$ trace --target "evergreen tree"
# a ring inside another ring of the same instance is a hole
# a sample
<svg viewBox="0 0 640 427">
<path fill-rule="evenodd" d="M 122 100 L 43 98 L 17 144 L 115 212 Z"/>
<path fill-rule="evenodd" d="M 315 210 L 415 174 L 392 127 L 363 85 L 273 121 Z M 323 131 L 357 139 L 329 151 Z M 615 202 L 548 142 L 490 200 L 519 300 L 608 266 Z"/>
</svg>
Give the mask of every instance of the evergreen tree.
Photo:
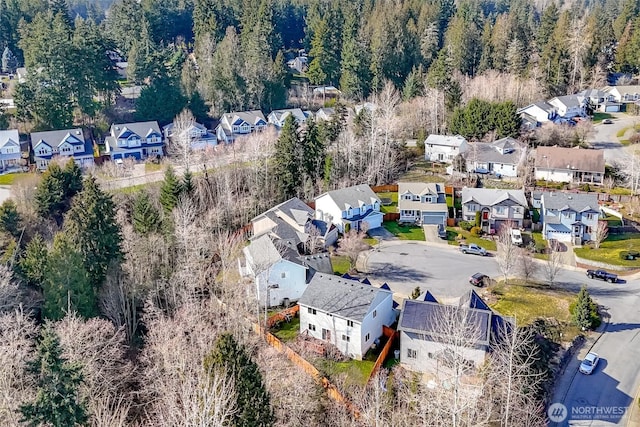
<svg viewBox="0 0 640 427">
<path fill-rule="evenodd" d="M 81 254 L 70 240 L 66 233 L 62 232 L 56 235 L 52 248 L 48 255 L 44 279 L 42 284 L 44 301 L 43 316 L 52 320 L 59 320 L 70 310 L 75 311 L 82 316 L 88 318 L 95 316 L 97 312 L 96 292 L 92 284 Z"/>
<path fill-rule="evenodd" d="M 187 169 L 184 173 L 182 179 L 182 185 L 181 187 L 182 193 L 188 196 L 192 196 L 195 189 L 195 187 L 193 181 L 193 174 Z"/>
<path fill-rule="evenodd" d="M 62 350 L 59 339 L 51 325 L 47 324 L 42 330 L 36 353 L 36 358 L 27 364 L 27 371 L 32 377 L 36 386 L 35 397 L 31 402 L 20 407 L 20 411 L 26 424 L 31 427 L 47 426 L 56 427 L 69 427 L 85 425 L 88 421 L 87 408 L 79 396 L 79 389 L 83 381 L 81 367 L 75 364 L 70 363 L 62 357 Z"/>
<path fill-rule="evenodd" d="M 536 42 L 539 50 L 542 50 L 549 42 L 556 27 L 556 23 L 558 22 L 559 14 L 558 9 L 554 1 L 549 6 L 544 9 L 541 19 L 540 25 L 537 33 Z"/>
<path fill-rule="evenodd" d="M 320 131 L 313 118 L 309 117 L 305 123 L 305 132 L 300 141 L 301 145 L 300 154 L 302 156 L 299 163 L 302 167 L 305 176 L 311 179 L 313 183 L 320 177 L 322 166 L 324 164 L 325 148 L 321 138 Z"/>
<path fill-rule="evenodd" d="M 64 196 L 66 200 L 69 200 L 81 191 L 83 187 L 83 182 L 82 171 L 78 164 L 73 159 L 69 159 L 66 164 L 62 171 L 63 177 L 63 182 Z"/>
<path fill-rule="evenodd" d="M 169 76 L 163 75 L 153 79 L 152 83 L 142 89 L 139 97 L 136 101 L 136 108 L 135 117 L 137 121 L 156 120 L 162 124 L 169 124 L 177 114 L 185 108 L 187 100 L 182 94 L 179 85 Z"/>
<path fill-rule="evenodd" d="M 289 115 L 286 119 L 275 147 L 274 156 L 272 160 L 274 164 L 275 174 L 281 197 L 287 199 L 295 196 L 302 182 L 302 177 L 300 176 L 299 163 L 300 157 L 299 153 L 300 143 L 296 121 L 293 115 Z"/>
<path fill-rule="evenodd" d="M 48 251 L 45 243 L 40 234 L 36 234 L 27 245 L 24 253 L 19 262 L 19 271 L 28 284 L 35 287 L 42 287 L 45 280 L 47 267 Z"/>
<path fill-rule="evenodd" d="M 132 216 L 133 229 L 138 233 L 145 235 L 149 233 L 156 232 L 159 230 L 161 223 L 160 213 L 156 208 L 151 201 L 148 192 L 144 191 L 139 192 L 134 202 Z"/>
<path fill-rule="evenodd" d="M 2 58 L 2 72 L 7 73 L 14 73 L 18 66 L 18 61 L 16 57 L 7 45 L 3 51 Z"/>
<path fill-rule="evenodd" d="M 577 298 L 577 302 L 573 312 L 573 318 L 575 323 L 584 330 L 595 328 L 600 323 L 597 311 L 597 306 L 593 301 L 586 288 L 586 286 L 582 286 Z"/>
<path fill-rule="evenodd" d="M 62 215 L 65 210 L 65 196 L 64 175 L 57 163 L 51 163 L 43 174 L 40 182 L 37 187 L 35 195 L 36 212 L 42 217 L 55 220 L 59 226 L 62 221 Z"/>
<path fill-rule="evenodd" d="M 370 56 L 368 47 L 363 41 L 359 34 L 358 30 L 359 18 L 357 10 L 352 10 L 347 16 L 343 36 L 343 42 L 341 54 L 340 88 L 345 96 L 358 99 L 364 99 L 369 95 L 370 69 Z"/>
<path fill-rule="evenodd" d="M 182 187 L 180 182 L 175 174 L 174 169 L 170 166 L 166 168 L 164 180 L 160 190 L 160 202 L 166 214 L 170 214 L 177 205 L 182 191 Z"/>
<path fill-rule="evenodd" d="M 1 230 L 17 238 L 20 234 L 19 226 L 20 224 L 20 216 L 17 209 L 17 205 L 15 203 L 12 199 L 7 199 L 0 206 L 0 230 Z"/>
<path fill-rule="evenodd" d="M 229 424 L 240 427 L 266 427 L 274 425 L 275 419 L 270 403 L 270 397 L 264 385 L 261 373 L 257 365 L 249 356 L 244 348 L 237 343 L 231 334 L 226 333 L 219 336 L 211 353 L 204 361 L 205 367 L 209 370 L 221 370 L 233 378 L 235 383 L 237 411 L 233 414 L 233 421 Z"/>
<path fill-rule="evenodd" d="M 116 220 L 116 212 L 115 205 L 110 195 L 101 190 L 93 177 L 89 177 L 84 181 L 83 189 L 74 199 L 65 220 L 65 230 L 68 234 L 70 240 L 81 255 L 92 284 L 97 290 L 104 280 L 108 266 L 122 256 L 121 244 L 122 238 L 119 225 Z"/>
<path fill-rule="evenodd" d="M 328 82 L 337 82 L 339 71 L 339 52 L 335 51 L 333 41 L 334 33 L 325 19 L 321 19 L 314 29 L 313 37 L 309 54 L 312 59 L 310 63 L 307 73 L 310 82 L 317 85 L 324 84 Z"/>
<path fill-rule="evenodd" d="M 495 130 L 498 138 L 509 137 L 516 137 L 520 134 L 521 120 L 517 112 L 517 108 L 514 103 L 510 101 L 499 103 L 493 105 L 493 127 Z"/>
<path fill-rule="evenodd" d="M 414 68 L 405 80 L 402 92 L 402 96 L 405 101 L 408 101 L 419 95 L 423 92 L 423 84 L 425 77 L 422 67 Z"/>
</svg>

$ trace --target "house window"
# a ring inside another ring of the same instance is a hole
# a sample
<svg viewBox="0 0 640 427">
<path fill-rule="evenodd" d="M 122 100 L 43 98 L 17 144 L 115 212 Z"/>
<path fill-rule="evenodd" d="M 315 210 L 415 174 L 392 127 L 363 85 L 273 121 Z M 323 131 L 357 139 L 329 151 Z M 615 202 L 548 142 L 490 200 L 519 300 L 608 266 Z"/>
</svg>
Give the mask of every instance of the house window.
<svg viewBox="0 0 640 427">
<path fill-rule="evenodd" d="M 351 320 L 347 320 L 347 325 L 348 327 L 352 327 L 354 326 L 354 322 Z"/>
<path fill-rule="evenodd" d="M 316 326 L 313 324 L 308 324 L 308 330 L 312 331 L 316 331 Z"/>
<path fill-rule="evenodd" d="M 513 212 L 516 214 L 520 213 L 520 208 L 518 207 L 513 207 Z"/>
<path fill-rule="evenodd" d="M 409 358 L 416 359 L 417 357 L 417 350 L 411 349 L 407 349 L 407 357 Z"/>
<path fill-rule="evenodd" d="M 308 313 L 311 314 L 316 315 L 316 309 L 314 309 L 310 307 L 308 309 Z"/>
<path fill-rule="evenodd" d="M 350 337 L 348 336 L 343 334 L 342 337 L 342 341 L 350 342 Z"/>
<path fill-rule="evenodd" d="M 504 212 L 504 207 L 500 206 L 496 206 L 495 209 L 496 214 L 503 214 Z"/>
<path fill-rule="evenodd" d="M 373 313 L 373 318 L 376 318 L 377 314 L 377 310 L 374 310 Z"/>
<path fill-rule="evenodd" d="M 370 333 L 367 333 L 365 336 L 365 342 L 368 342 L 370 338 Z"/>
<path fill-rule="evenodd" d="M 286 278 L 286 272 L 281 272 L 281 278 Z"/>
<path fill-rule="evenodd" d="M 564 212 L 563 213 L 563 217 L 567 218 L 571 217 L 571 213 L 567 211 L 566 211 Z"/>
<path fill-rule="evenodd" d="M 587 213 L 586 215 L 585 213 L 585 218 L 588 220 L 592 220 L 593 218 L 593 214 L 589 213 Z"/>
<path fill-rule="evenodd" d="M 477 211 L 478 206 L 474 204 L 469 204 L 468 206 L 468 210 L 469 212 L 473 212 Z"/>
</svg>

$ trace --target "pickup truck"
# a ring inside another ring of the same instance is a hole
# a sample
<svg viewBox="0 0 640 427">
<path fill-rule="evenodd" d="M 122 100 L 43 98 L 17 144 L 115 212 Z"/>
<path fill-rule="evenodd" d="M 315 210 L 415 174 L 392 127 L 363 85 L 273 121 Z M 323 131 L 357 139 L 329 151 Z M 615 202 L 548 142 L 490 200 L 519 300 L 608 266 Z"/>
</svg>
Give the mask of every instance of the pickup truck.
<svg viewBox="0 0 640 427">
<path fill-rule="evenodd" d="M 486 250 L 476 244 L 472 244 L 468 245 L 464 244 L 460 244 L 459 247 L 460 251 L 464 254 L 473 254 L 478 255 L 485 256 L 488 254 Z"/>
<path fill-rule="evenodd" d="M 610 283 L 616 283 L 618 280 L 618 276 L 615 274 L 610 273 L 604 270 L 587 270 L 586 274 L 589 278 L 593 279 L 597 279 L 604 280 Z"/>
</svg>

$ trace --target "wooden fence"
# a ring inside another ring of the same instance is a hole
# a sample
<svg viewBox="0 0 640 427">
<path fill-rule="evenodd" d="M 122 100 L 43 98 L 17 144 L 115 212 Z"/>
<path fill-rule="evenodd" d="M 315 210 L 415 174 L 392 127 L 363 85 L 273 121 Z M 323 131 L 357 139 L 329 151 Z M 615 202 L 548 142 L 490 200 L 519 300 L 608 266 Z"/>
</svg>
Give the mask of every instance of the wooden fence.
<svg viewBox="0 0 640 427">
<path fill-rule="evenodd" d="M 400 218 L 400 213 L 396 213 L 390 212 L 389 213 L 385 213 L 383 216 L 383 221 L 398 221 Z"/>
<path fill-rule="evenodd" d="M 268 318 L 267 323 L 267 328 L 271 328 L 275 325 L 281 322 L 290 320 L 293 317 L 299 312 L 299 305 L 296 305 L 287 309 L 281 311 L 275 314 Z"/>
<path fill-rule="evenodd" d="M 371 187 L 372 191 L 375 193 L 393 192 L 397 192 L 398 190 L 398 185 L 396 184 L 390 184 L 386 185 L 376 186 Z"/>
<path fill-rule="evenodd" d="M 398 332 L 393 329 L 383 325 L 383 335 L 388 338 L 386 343 L 379 355 L 375 363 L 371 373 L 367 382 L 370 383 L 380 369 L 382 365 L 388 356 L 392 348 L 397 337 Z"/>
</svg>

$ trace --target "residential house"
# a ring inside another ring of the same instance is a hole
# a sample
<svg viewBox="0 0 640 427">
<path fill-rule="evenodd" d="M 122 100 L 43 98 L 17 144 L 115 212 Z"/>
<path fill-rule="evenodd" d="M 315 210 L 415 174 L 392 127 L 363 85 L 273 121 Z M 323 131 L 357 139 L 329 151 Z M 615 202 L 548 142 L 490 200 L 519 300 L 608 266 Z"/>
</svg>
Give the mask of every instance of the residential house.
<svg viewBox="0 0 640 427">
<path fill-rule="evenodd" d="M 313 95 L 315 96 L 330 97 L 338 97 L 341 95 L 341 91 L 336 88 L 337 87 L 331 86 L 320 86 L 313 89 Z"/>
<path fill-rule="evenodd" d="M 281 129 L 284 125 L 284 123 L 288 116 L 292 115 L 295 119 L 298 125 L 302 125 L 311 114 L 308 110 L 305 112 L 299 108 L 293 108 L 289 109 L 278 110 L 272 111 L 267 117 L 268 123 L 273 124 L 277 129 Z"/>
<path fill-rule="evenodd" d="M 359 185 L 327 192 L 315 198 L 315 217 L 328 223 L 333 223 L 341 234 L 353 229 L 360 230 L 364 227 L 368 230 L 382 226 L 383 216 L 380 210 L 381 202 L 377 195 L 373 192 L 369 186 L 365 184 Z"/>
<path fill-rule="evenodd" d="M 21 154 L 21 148 L 19 138 L 19 134 L 17 129 L 10 129 L 8 130 L 0 130 L 0 170 L 5 170 L 9 168 L 20 166 Z"/>
<path fill-rule="evenodd" d="M 602 184 L 605 170 L 605 162 L 602 150 L 594 150 L 577 148 L 572 148 L 539 146 L 536 150 L 535 169 L 535 179 L 558 182 L 577 183 Z"/>
<path fill-rule="evenodd" d="M 78 128 L 70 129 L 41 132 L 36 132 L 31 134 L 31 142 L 34 159 L 36 166 L 39 170 L 46 170 L 52 158 L 57 157 L 64 157 L 73 158 L 78 165 L 83 168 L 94 166 L 94 158 L 92 142 L 88 139 L 85 140 L 82 129 Z"/>
<path fill-rule="evenodd" d="M 267 126 L 267 121 L 260 110 L 252 110 L 254 111 L 234 112 L 224 114 L 215 130 L 218 141 L 226 143 L 233 143 L 238 137 L 247 135 L 251 133 L 263 131 Z"/>
<path fill-rule="evenodd" d="M 554 239 L 561 242 L 566 242 L 576 245 L 581 245 L 585 242 L 591 240 L 593 230 L 597 227 L 600 210 L 598 203 L 597 195 L 593 193 L 569 193 L 555 191 L 551 192 L 542 192 L 541 197 L 541 209 L 540 219 L 543 224 L 542 236 L 548 240 Z"/>
<path fill-rule="evenodd" d="M 133 158 L 137 160 L 143 160 L 149 157 L 162 157 L 164 154 L 164 144 L 163 135 L 156 120 L 155 121 L 138 122 L 119 124 L 113 124 L 110 129 L 110 135 L 105 138 L 106 153 L 114 160 L 129 158 Z"/>
<path fill-rule="evenodd" d="M 491 309 L 473 289 L 461 297 L 458 305 L 446 305 L 439 303 L 428 291 L 423 298 L 415 300 L 408 299 L 404 300 L 398 324 L 400 335 L 400 362 L 403 367 L 414 372 L 447 375 L 453 361 L 462 362 L 470 368 L 479 368 L 484 362 L 494 343 L 510 330 L 514 320 L 503 317 Z"/>
<path fill-rule="evenodd" d="M 298 198 L 294 197 L 274 207 L 252 219 L 252 240 L 267 233 L 297 249 L 299 253 L 305 253 L 328 247 L 336 243 L 338 231 L 335 225 L 314 217 L 314 210 Z"/>
<path fill-rule="evenodd" d="M 400 214 L 399 222 L 415 222 L 421 224 L 446 225 L 446 220 L 448 216 L 448 210 L 445 196 L 443 183 L 420 183 L 398 182 L 398 210 Z"/>
<path fill-rule="evenodd" d="M 193 122 L 186 131 L 191 142 L 190 145 L 192 150 L 203 150 L 217 145 L 218 143 L 216 135 L 212 133 L 203 125 L 196 122 Z M 171 123 L 163 127 L 163 133 L 166 141 L 170 143 L 174 135 L 174 123 Z"/>
<path fill-rule="evenodd" d="M 587 89 L 576 94 L 586 99 L 591 105 L 595 111 L 606 112 L 619 112 L 620 110 L 621 104 L 615 100 L 614 96 L 602 90 L 594 89 Z"/>
<path fill-rule="evenodd" d="M 314 338 L 324 340 L 335 346 L 344 354 L 354 359 L 361 360 L 372 345 L 377 342 L 383 334 L 383 326 L 388 326 L 394 323 L 396 318 L 393 308 L 393 295 L 391 291 L 362 283 L 356 280 L 351 280 L 332 275 L 316 273 L 313 277 L 304 293 L 298 302 L 300 309 L 300 332 Z"/>
<path fill-rule="evenodd" d="M 550 104 L 545 101 L 541 101 L 529 105 L 526 107 L 518 109 L 517 112 L 520 116 L 526 115 L 535 119 L 538 125 L 546 122 L 553 121 L 556 117 L 558 113 L 557 107 Z"/>
<path fill-rule="evenodd" d="M 465 153 L 467 170 L 494 174 L 507 177 L 514 177 L 518 176 L 518 167 L 525 162 L 526 151 L 521 143 L 512 138 L 508 137 L 497 140 L 491 143 L 484 143 L 478 142 L 471 144 L 467 152 Z"/>
<path fill-rule="evenodd" d="M 576 117 L 586 117 L 586 98 L 576 95 L 566 95 L 564 96 L 555 97 L 548 101 L 549 104 L 556 108 L 558 116 L 566 119 L 570 119 Z"/>
<path fill-rule="evenodd" d="M 278 240 L 267 234 L 265 234 L 257 238 L 253 239 L 249 245 L 243 248 L 244 264 L 239 259 L 239 268 L 241 276 L 253 279 L 254 288 L 248 291 L 249 296 L 256 299 L 260 307 L 287 306 L 301 297 L 308 285 L 309 281 L 318 271 L 333 275 L 333 270 L 330 258 L 327 252 L 310 255 L 301 255 L 295 247 L 287 242 Z"/>
<path fill-rule="evenodd" d="M 27 77 L 28 75 L 26 67 L 18 67 L 16 70 L 16 76 L 18 83 L 22 84 L 26 82 L 27 81 Z"/>
<path fill-rule="evenodd" d="M 640 85 L 624 85 L 622 86 L 607 86 L 602 89 L 603 92 L 607 93 L 614 102 L 624 104 L 630 103 L 634 103 L 640 100 Z"/>
<path fill-rule="evenodd" d="M 478 188 L 463 187 L 462 192 L 462 216 L 465 221 L 475 221 L 477 212 L 480 212 L 481 228 L 485 233 L 493 234 L 503 225 L 508 225 L 519 228 L 523 227 L 523 221 L 525 212 L 528 208 L 528 204 L 523 190 Z"/>
<path fill-rule="evenodd" d="M 451 163 L 457 155 L 466 152 L 468 148 L 468 144 L 466 139 L 459 135 L 452 136 L 446 135 L 440 135 L 430 134 L 425 141 L 425 160 L 435 162 L 440 162 Z"/>
<path fill-rule="evenodd" d="M 308 57 L 306 56 L 298 56 L 293 59 L 287 61 L 287 66 L 291 69 L 296 71 L 299 73 L 303 73 L 307 71 L 308 67 Z"/>
<path fill-rule="evenodd" d="M 335 109 L 331 107 L 328 107 L 324 108 L 320 108 L 315 114 L 316 121 L 330 121 L 335 113 Z"/>
</svg>

